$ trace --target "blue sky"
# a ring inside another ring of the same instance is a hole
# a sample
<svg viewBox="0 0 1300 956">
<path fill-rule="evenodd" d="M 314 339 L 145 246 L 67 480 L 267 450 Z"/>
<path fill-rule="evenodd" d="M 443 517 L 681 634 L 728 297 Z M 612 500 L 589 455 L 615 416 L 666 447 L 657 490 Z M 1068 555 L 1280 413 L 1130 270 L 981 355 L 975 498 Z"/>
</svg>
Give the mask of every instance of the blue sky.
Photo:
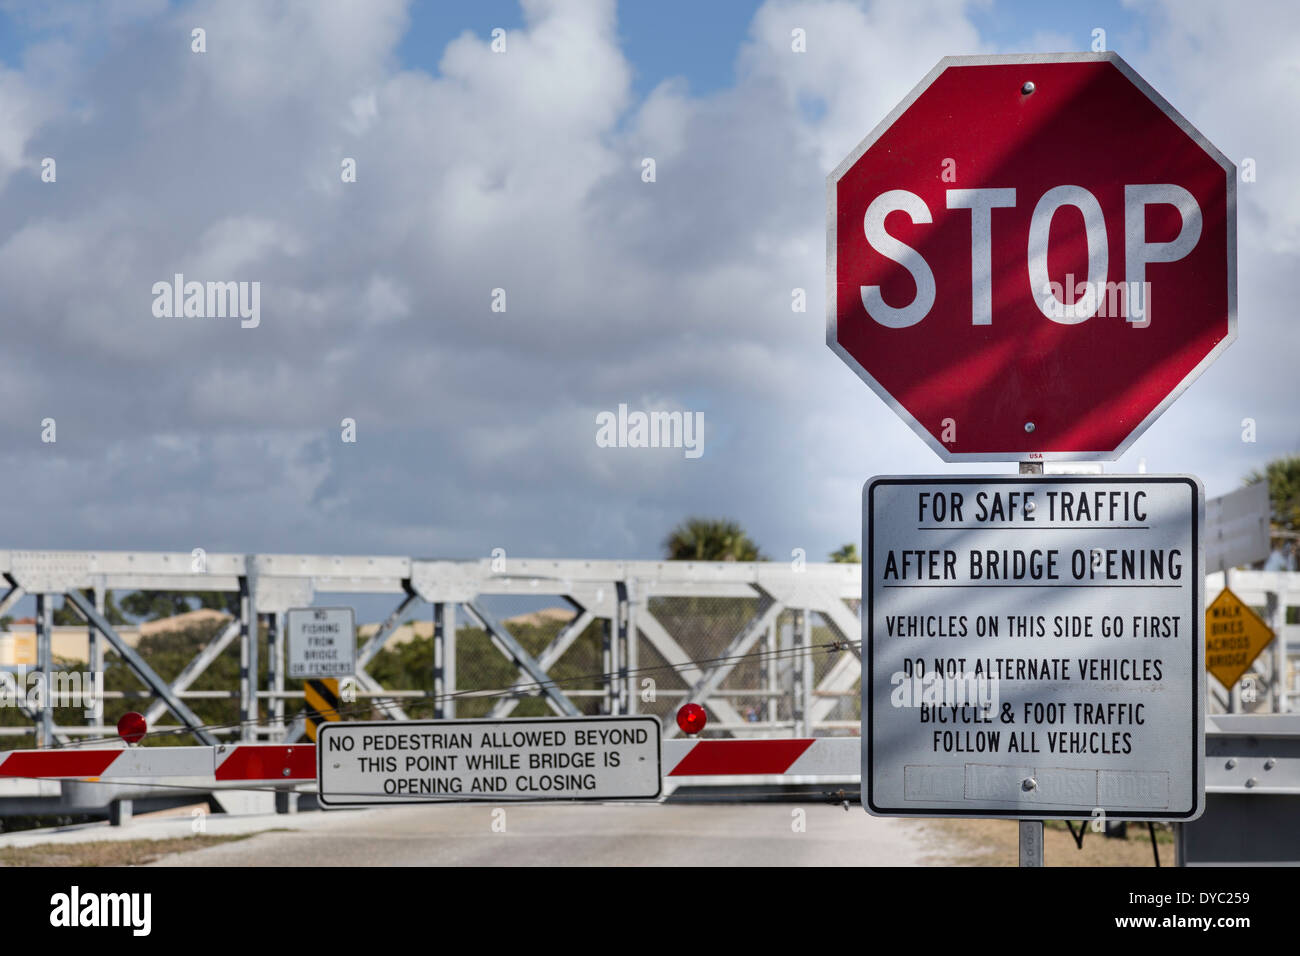
<svg viewBox="0 0 1300 956">
<path fill-rule="evenodd" d="M 1286 3 L 1155 0 L 1058 4 L 948 0 L 811 3 L 578 3 L 544 0 L 422 3 L 120 2 L 0 7 L 0 284 L 7 296 L 0 327 L 11 359 L 0 387 L 0 525 L 4 547 L 363 553 L 482 557 L 498 546 L 519 557 L 655 558 L 668 528 L 690 513 L 736 517 L 778 559 L 801 547 L 814 559 L 859 536 L 859 488 L 871 474 L 950 471 L 824 346 L 824 176 L 944 54 L 1088 49 L 1094 29 L 1232 158 L 1256 157 L 1261 177 L 1240 194 L 1241 339 L 1111 470 L 1196 472 L 1214 496 L 1269 459 L 1300 448 L 1300 410 L 1290 383 L 1300 338 L 1289 318 L 1300 227 L 1295 124 L 1278 123 L 1277 103 L 1296 102 L 1296 12 Z M 262 326 L 164 322 L 150 313 L 152 283 L 182 271 L 193 277 L 261 282 Z M 619 406 L 704 412 L 705 454 L 596 447 L 595 415 Z M 509 54 L 499 58 L 486 47 L 494 26 L 508 30 Z M 790 26 L 808 29 L 808 53 L 790 56 Z M 209 53 L 189 52 L 191 26 L 208 30 Z M 42 157 L 58 157 L 58 184 L 40 183 Z M 341 158 L 357 159 L 358 182 L 340 183 Z M 44 418 L 58 419 L 57 444 L 39 441 Z M 794 287 L 808 290 L 807 313 L 790 313 Z M 358 442 L 340 441 L 343 418 L 357 420 Z M 488 308 L 494 288 L 508 291 L 508 312 Z M 658 181 L 641 181 L 643 158 L 657 158 Z M 1241 441 L 1243 418 L 1258 420 L 1258 441 Z"/>
<path fill-rule="evenodd" d="M 622 1 L 618 5 L 619 30 L 623 51 L 636 69 L 635 91 L 644 96 L 659 80 L 678 75 L 685 77 L 696 94 L 708 93 L 729 85 L 734 79 L 734 54 L 761 2 L 736 0 L 702 3 L 692 0 L 659 0 L 655 3 Z M 1087 49 L 1093 29 L 1100 26 L 1108 31 L 1111 48 L 1122 51 L 1122 43 L 1141 38 L 1141 27 L 1131 11 L 1118 0 L 1082 4 L 1034 2 L 1030 0 L 1002 0 L 971 5 L 971 19 L 989 41 L 1008 48 L 1027 42 L 1037 33 L 1048 32 L 1071 38 L 1075 49 Z M 417 0 L 409 9 L 410 25 L 396 51 L 404 67 L 434 72 L 447 43 L 466 29 L 485 38 L 495 26 L 514 31 L 524 25 L 523 11 L 515 0 L 482 0 L 460 3 L 437 0 Z M 0 61 L 12 66 L 19 63 L 24 46 L 55 31 L 33 26 L 30 14 L 9 3 L 0 8 Z M 182 11 L 185 4 L 171 4 Z"/>
<path fill-rule="evenodd" d="M 758 3 L 749 2 L 700 3 L 689 0 L 663 0 L 659 2 L 620 2 L 618 12 L 621 47 L 635 70 L 633 89 L 642 97 L 664 78 L 684 76 L 695 94 L 707 93 L 730 85 L 734 78 L 734 52 L 746 34 Z M 514 0 L 491 0 L 470 4 L 423 1 L 411 6 L 411 25 L 398 50 L 405 67 L 435 72 L 446 43 L 465 29 L 487 38 L 496 26 L 510 31 L 524 26 L 522 11 Z"/>
<path fill-rule="evenodd" d="M 702 4 L 691 0 L 661 0 L 657 2 L 625 2 L 618 4 L 619 32 L 624 52 L 636 70 L 634 90 L 644 96 L 660 81 L 671 76 L 684 76 L 695 94 L 711 92 L 732 83 L 735 48 L 744 37 L 759 3 L 736 0 Z M 447 43 L 466 30 L 485 38 L 497 27 L 512 31 L 524 27 L 524 14 L 517 0 L 476 0 L 472 2 L 447 2 L 443 0 L 416 0 L 409 8 L 409 27 L 395 50 L 403 67 L 435 73 Z M 0 61 L 12 67 L 20 64 L 25 46 L 49 38 L 62 32 L 19 4 L 0 4 Z M 186 4 L 170 4 L 175 9 L 186 10 Z"/>
<path fill-rule="evenodd" d="M 623 51 L 635 70 L 633 89 L 643 97 L 664 79 L 683 76 L 696 96 L 729 87 L 735 80 L 735 54 L 761 4 L 748 0 L 629 2 L 618 3 L 619 34 Z M 1036 35 L 1047 33 L 1067 38 L 1071 45 L 1062 49 L 1089 50 L 1094 28 L 1106 29 L 1109 48 L 1123 53 L 1124 46 L 1142 41 L 1141 25 L 1119 0 L 1083 4 L 1034 2 L 1030 0 L 1001 0 L 971 5 L 971 17 L 983 38 L 1007 50 L 1029 46 Z M 513 30 L 524 26 L 522 11 L 514 0 L 493 0 L 464 4 L 420 0 L 411 6 L 411 24 L 397 51 L 404 66 L 434 72 L 447 42 L 466 29 L 486 38 L 495 27 Z"/>
</svg>

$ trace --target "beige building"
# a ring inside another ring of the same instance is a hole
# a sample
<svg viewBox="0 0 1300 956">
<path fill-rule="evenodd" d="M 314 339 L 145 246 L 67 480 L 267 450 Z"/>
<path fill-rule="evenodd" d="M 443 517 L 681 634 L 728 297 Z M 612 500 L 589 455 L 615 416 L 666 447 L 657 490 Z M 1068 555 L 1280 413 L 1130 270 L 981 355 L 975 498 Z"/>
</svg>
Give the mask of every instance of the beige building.
<svg viewBox="0 0 1300 956">
<path fill-rule="evenodd" d="M 199 624 L 228 620 L 230 616 L 214 609 L 200 609 L 157 621 L 143 623 L 137 626 L 123 626 L 115 628 L 129 646 L 136 647 L 141 638 L 181 630 Z M 10 631 L 0 632 L 0 666 L 17 666 L 36 667 L 37 653 L 35 622 L 34 618 L 24 618 L 12 623 Z M 51 649 L 53 658 L 85 664 L 89 659 L 88 627 L 83 625 L 53 627 Z"/>
<path fill-rule="evenodd" d="M 201 609 L 136 626 L 123 626 L 116 629 L 130 647 L 136 647 L 141 638 L 181 630 L 196 625 L 228 620 L 230 616 L 214 609 Z M 14 622 L 9 631 L 0 632 L 0 666 L 37 666 L 35 622 L 33 618 L 24 618 Z M 52 654 L 55 659 L 84 663 L 89 661 L 88 631 L 86 625 L 54 626 L 52 637 Z M 507 619 L 504 624 L 523 624 L 537 626 L 558 621 L 563 622 L 573 619 L 574 611 L 564 608 L 547 608 Z M 415 637 L 432 638 L 433 621 L 425 619 L 402 625 L 396 629 L 388 641 L 389 645 L 407 643 Z M 358 636 L 361 641 L 368 639 L 379 627 L 378 622 L 358 626 Z"/>
<path fill-rule="evenodd" d="M 546 608 L 504 619 L 502 623 L 508 627 L 514 625 L 542 626 L 557 622 L 566 623 L 575 617 L 575 612 L 567 608 Z M 393 631 L 386 645 L 401 644 L 411 641 L 414 637 L 431 638 L 433 634 L 433 621 L 424 619 L 401 625 Z M 371 637 L 381 626 L 377 623 L 361 624 L 357 628 L 359 642 L 363 642 Z"/>
</svg>

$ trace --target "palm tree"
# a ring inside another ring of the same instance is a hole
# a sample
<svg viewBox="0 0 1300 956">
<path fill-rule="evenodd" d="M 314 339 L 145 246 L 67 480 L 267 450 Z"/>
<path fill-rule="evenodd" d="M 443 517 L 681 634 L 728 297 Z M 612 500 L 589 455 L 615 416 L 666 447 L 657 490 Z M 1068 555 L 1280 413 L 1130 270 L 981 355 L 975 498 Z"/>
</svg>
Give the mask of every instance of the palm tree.
<svg viewBox="0 0 1300 956">
<path fill-rule="evenodd" d="M 691 517 L 680 523 L 667 537 L 664 542 L 666 557 L 671 560 L 716 561 L 754 561 L 765 560 L 757 546 L 737 522 L 731 520 Z"/>
<path fill-rule="evenodd" d="M 1268 481 L 1269 489 L 1273 531 L 1283 533 L 1278 536 L 1293 538 L 1300 529 L 1300 455 L 1292 455 L 1269 462 L 1263 471 L 1253 471 L 1245 480 L 1247 485 Z"/>
<path fill-rule="evenodd" d="M 851 542 L 845 544 L 841 547 L 829 555 L 830 561 L 834 563 L 845 563 L 860 564 L 861 560 L 856 543 Z"/>
</svg>

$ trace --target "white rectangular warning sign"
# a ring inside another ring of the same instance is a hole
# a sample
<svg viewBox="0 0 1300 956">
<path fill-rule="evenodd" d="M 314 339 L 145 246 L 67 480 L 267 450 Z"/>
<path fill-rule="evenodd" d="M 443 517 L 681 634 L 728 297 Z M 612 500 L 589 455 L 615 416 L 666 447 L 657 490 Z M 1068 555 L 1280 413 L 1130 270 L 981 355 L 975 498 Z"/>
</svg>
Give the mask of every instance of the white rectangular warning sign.
<svg viewBox="0 0 1300 956">
<path fill-rule="evenodd" d="M 880 477 L 864 486 L 863 614 L 865 678 L 862 683 L 864 807 L 879 815 L 1193 820 L 1204 802 L 1204 570 L 1198 529 L 1204 513 L 1203 488 L 1189 476 L 1033 476 L 1015 477 Z"/>
<path fill-rule="evenodd" d="M 354 610 L 349 607 L 309 607 L 291 609 L 286 612 L 286 624 L 288 651 L 288 677 L 293 678 L 345 677 L 355 674 L 356 643 Z"/>
<path fill-rule="evenodd" d="M 543 801 L 656 799 L 661 793 L 661 730 L 658 718 L 648 715 L 577 718 L 331 723 L 321 727 L 317 746 L 319 801 L 325 807 L 385 804 L 490 800 Z"/>
</svg>

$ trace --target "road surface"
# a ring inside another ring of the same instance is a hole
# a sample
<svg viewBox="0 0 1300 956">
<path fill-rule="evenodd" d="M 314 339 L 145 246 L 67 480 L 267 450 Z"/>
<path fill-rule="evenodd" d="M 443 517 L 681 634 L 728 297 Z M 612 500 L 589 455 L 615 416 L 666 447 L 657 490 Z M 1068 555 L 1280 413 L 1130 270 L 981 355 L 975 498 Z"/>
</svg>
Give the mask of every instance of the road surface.
<svg viewBox="0 0 1300 956">
<path fill-rule="evenodd" d="M 491 806 L 411 806 L 308 814 L 264 819 L 270 827 L 314 817 L 307 827 L 286 832 L 263 832 L 249 839 L 162 858 L 154 866 L 305 866 L 540 865 L 757 866 L 918 865 L 925 855 L 918 826 L 909 822 L 869 817 L 860 807 L 845 809 L 823 805 L 582 805 L 514 806 L 504 808 L 504 821 Z M 804 810 L 804 832 L 795 832 L 796 808 Z"/>
</svg>

